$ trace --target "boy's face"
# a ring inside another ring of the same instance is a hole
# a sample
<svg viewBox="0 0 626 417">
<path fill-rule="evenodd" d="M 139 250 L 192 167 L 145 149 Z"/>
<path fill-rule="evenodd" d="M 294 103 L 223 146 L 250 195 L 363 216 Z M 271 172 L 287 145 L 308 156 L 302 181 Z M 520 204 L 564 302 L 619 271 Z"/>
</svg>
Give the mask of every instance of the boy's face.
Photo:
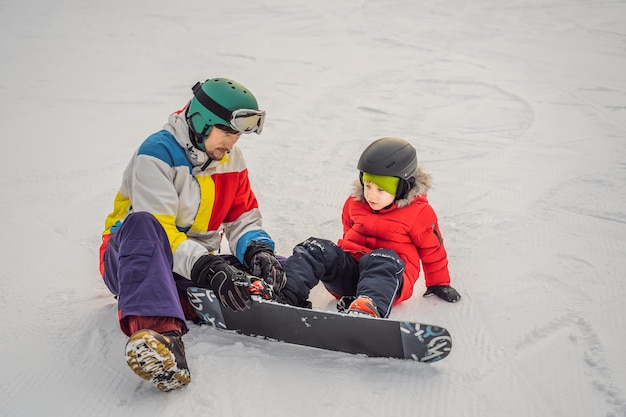
<svg viewBox="0 0 626 417">
<path fill-rule="evenodd" d="M 207 154 L 212 160 L 221 160 L 227 152 L 230 152 L 242 133 L 233 133 L 227 132 L 218 128 L 214 127 L 203 143 Z"/>
<path fill-rule="evenodd" d="M 364 193 L 365 199 L 372 210 L 378 211 L 386 207 L 391 204 L 395 200 L 395 196 L 383 190 L 370 181 L 364 181 Z"/>
</svg>

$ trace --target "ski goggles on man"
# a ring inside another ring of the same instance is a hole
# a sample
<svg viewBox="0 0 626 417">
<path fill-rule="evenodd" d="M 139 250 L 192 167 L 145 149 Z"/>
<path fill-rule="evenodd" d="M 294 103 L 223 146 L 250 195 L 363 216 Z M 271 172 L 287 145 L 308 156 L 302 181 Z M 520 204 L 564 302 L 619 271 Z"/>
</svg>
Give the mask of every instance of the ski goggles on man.
<svg viewBox="0 0 626 417">
<path fill-rule="evenodd" d="M 228 121 L 231 128 L 240 133 L 250 133 L 254 132 L 258 134 L 262 132 L 265 116 L 265 111 L 252 109 L 239 109 L 231 111 L 220 104 L 207 95 L 201 88 L 202 83 L 198 82 L 192 89 L 195 97 L 199 102 L 203 106 L 208 110 L 223 120 Z"/>
<path fill-rule="evenodd" d="M 265 111 L 261 110 L 245 109 L 237 109 L 231 113 L 230 122 L 231 127 L 241 133 L 248 133 L 255 132 L 259 135 L 262 131 L 265 117 Z"/>
</svg>

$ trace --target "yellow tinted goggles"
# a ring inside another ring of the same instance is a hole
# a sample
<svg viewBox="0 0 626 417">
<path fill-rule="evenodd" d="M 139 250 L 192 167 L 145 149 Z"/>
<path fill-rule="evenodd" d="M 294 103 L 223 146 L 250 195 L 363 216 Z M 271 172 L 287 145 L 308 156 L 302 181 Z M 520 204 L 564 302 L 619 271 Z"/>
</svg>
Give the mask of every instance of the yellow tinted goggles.
<svg viewBox="0 0 626 417">
<path fill-rule="evenodd" d="M 265 111 L 261 110 L 245 109 L 239 109 L 231 112 L 230 123 L 231 127 L 241 133 L 250 133 L 254 132 L 258 134 L 262 132 L 265 116 Z"/>
</svg>

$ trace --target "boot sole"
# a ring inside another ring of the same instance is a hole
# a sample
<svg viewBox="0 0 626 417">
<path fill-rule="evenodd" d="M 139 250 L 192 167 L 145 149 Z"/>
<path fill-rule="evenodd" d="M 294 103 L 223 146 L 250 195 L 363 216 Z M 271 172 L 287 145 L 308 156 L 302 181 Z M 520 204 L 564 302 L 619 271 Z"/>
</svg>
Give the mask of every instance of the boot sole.
<svg viewBox="0 0 626 417">
<path fill-rule="evenodd" d="M 165 392 L 180 388 L 190 383 L 190 374 L 188 369 L 184 369 L 178 368 L 175 357 L 165 344 L 155 337 L 156 333 L 150 330 L 143 330 L 135 333 L 130 337 L 126 345 L 126 359 L 129 366 L 133 372 L 143 379 L 150 381 L 159 389 Z"/>
</svg>

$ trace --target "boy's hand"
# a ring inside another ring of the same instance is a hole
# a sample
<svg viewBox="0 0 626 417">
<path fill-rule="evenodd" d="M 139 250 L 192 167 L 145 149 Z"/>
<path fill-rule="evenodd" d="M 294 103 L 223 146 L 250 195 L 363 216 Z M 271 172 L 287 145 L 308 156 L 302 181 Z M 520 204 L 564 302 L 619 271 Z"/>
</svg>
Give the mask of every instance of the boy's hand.
<svg viewBox="0 0 626 417">
<path fill-rule="evenodd" d="M 429 297 L 435 295 L 444 300 L 448 302 L 458 302 L 461 298 L 460 294 L 452 287 L 449 285 L 444 285 L 442 286 L 432 286 L 428 287 L 426 292 L 424 293 L 424 297 Z"/>
</svg>

